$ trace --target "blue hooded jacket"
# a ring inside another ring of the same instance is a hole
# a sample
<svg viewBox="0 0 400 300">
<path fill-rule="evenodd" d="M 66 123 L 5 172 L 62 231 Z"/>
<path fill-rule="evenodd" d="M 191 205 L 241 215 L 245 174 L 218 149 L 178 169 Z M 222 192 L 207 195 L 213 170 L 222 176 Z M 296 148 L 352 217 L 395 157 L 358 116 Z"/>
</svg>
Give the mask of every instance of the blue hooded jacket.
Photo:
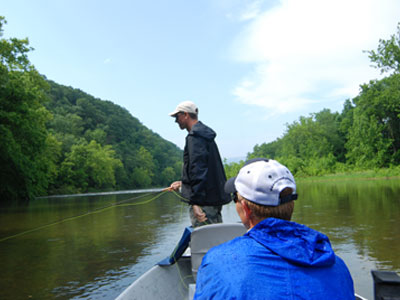
<svg viewBox="0 0 400 300">
<path fill-rule="evenodd" d="M 286 299 L 337 299 L 343 300 L 355 298 L 352 278 L 344 262 L 334 254 L 327 236 L 303 225 L 288 221 L 272 218 L 268 218 L 259 223 L 244 235 L 233 240 L 210 249 L 203 259 L 197 276 L 196 291 L 194 299 L 236 299 L 240 300 L 249 299 L 269 299 L 273 300 Z"/>
</svg>

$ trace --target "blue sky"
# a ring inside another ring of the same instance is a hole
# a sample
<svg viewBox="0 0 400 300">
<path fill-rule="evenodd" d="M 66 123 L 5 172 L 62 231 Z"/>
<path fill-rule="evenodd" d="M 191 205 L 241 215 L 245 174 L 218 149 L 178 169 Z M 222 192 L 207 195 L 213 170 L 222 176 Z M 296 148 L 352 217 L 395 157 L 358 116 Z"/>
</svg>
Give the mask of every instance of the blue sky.
<svg viewBox="0 0 400 300">
<path fill-rule="evenodd" d="M 5 0 L 1 6 L 1 13 L 8 22 L 4 29 L 4 37 L 28 38 L 34 50 L 29 56 L 38 71 L 58 83 L 80 89 L 98 98 L 111 101 L 125 108 L 146 126 L 183 149 L 185 134 L 168 115 L 180 101 L 191 100 L 199 106 L 199 118 L 217 132 L 217 141 L 222 158 L 244 157 L 257 144 L 270 142 L 283 135 L 287 124 L 326 108 L 340 112 L 344 101 L 357 95 L 361 84 L 380 77 L 378 70 L 371 68 L 368 55 L 362 51 L 376 49 L 380 38 L 387 39 L 393 34 L 400 19 L 400 1 L 394 0 L 207 0 L 110 1 L 100 0 Z"/>
</svg>

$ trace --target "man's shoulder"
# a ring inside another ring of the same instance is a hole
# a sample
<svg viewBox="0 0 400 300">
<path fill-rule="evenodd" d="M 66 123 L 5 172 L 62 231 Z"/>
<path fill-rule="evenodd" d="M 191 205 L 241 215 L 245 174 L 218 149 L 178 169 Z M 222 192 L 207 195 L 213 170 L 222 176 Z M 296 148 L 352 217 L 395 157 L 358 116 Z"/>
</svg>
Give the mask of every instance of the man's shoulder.
<svg viewBox="0 0 400 300">
<path fill-rule="evenodd" d="M 208 251 L 206 255 L 210 259 L 218 259 L 218 257 L 223 256 L 228 256 L 232 254 L 236 254 L 241 252 L 240 250 L 253 243 L 252 239 L 250 239 L 247 235 L 243 235 L 235 238 L 231 240 L 216 246 L 215 246 Z"/>
<path fill-rule="evenodd" d="M 216 135 L 215 131 L 208 126 L 204 124 L 200 121 L 198 121 L 192 128 L 188 135 L 188 137 L 199 137 L 203 138 L 207 140 L 214 140 L 216 136 Z"/>
</svg>

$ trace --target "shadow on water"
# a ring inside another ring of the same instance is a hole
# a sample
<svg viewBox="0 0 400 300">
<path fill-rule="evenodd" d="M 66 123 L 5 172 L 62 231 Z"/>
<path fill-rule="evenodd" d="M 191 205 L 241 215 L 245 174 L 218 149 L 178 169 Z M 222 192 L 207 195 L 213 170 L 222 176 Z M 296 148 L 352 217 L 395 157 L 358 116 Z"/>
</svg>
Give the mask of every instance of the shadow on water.
<svg viewBox="0 0 400 300">
<path fill-rule="evenodd" d="M 2 265 L 0 276 L 0 299 L 113 299 L 133 281 L 153 265 L 170 254 L 186 226 L 190 225 L 187 206 L 171 193 L 166 193 L 155 199 L 159 192 L 146 190 L 138 192 L 105 193 L 88 196 L 79 195 L 36 199 L 27 205 L 0 207 L 0 240 L 15 235 L 15 237 L 0 242 L 0 258 Z M 394 179 L 393 180 L 365 181 L 315 183 L 301 183 L 298 187 L 299 199 L 296 203 L 293 220 L 307 225 L 328 235 L 337 254 L 343 258 L 352 273 L 357 293 L 373 300 L 370 269 L 383 269 L 400 271 L 400 229 L 398 222 L 400 218 L 400 183 Z M 224 205 L 223 216 L 225 222 L 239 222 L 234 204 Z M 16 234 L 48 224 L 44 228 L 21 235 Z"/>
</svg>

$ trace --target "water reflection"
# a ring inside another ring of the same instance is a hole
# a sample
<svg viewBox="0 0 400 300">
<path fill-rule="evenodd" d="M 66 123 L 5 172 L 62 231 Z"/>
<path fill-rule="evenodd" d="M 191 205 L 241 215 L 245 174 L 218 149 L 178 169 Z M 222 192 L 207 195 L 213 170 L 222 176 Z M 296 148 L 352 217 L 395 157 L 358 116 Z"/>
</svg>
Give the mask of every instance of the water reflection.
<svg viewBox="0 0 400 300">
<path fill-rule="evenodd" d="M 304 183 L 299 186 L 300 199 L 304 204 L 297 203 L 294 218 L 298 222 L 306 224 L 327 234 L 330 238 L 334 249 L 345 261 L 349 267 L 355 282 L 357 292 L 369 299 L 373 299 L 372 280 L 370 273 L 370 269 L 380 269 L 400 271 L 400 227 L 397 223 L 400 219 L 400 185 L 398 180 L 360 180 L 356 181 L 344 181 L 320 183 Z"/>
<path fill-rule="evenodd" d="M 113 299 L 136 278 L 157 262 L 166 257 L 172 251 L 184 228 L 190 224 L 187 207 L 169 192 L 158 199 L 142 205 L 132 205 L 152 199 L 156 194 L 127 194 L 45 199 L 39 199 L 25 206 L 4 207 L 0 209 L 0 239 L 47 224 L 53 225 L 0 242 L 2 267 L 0 278 L 0 299 L 22 299 L 26 298 L 41 299 Z M 397 223 L 400 219 L 400 185 L 398 180 L 300 183 L 298 189 L 300 197 L 295 206 L 294 220 L 326 233 L 330 238 L 334 249 L 345 260 L 353 276 L 358 293 L 372 300 L 372 283 L 370 270 L 376 268 L 400 271 L 400 227 Z M 224 222 L 239 222 L 233 203 L 223 207 Z M 127 206 L 115 206 L 126 201 Z"/>
<path fill-rule="evenodd" d="M 143 256 L 150 260 L 148 249 L 155 243 L 163 227 L 172 223 L 178 218 L 180 205 L 173 197 L 164 197 L 144 205 L 115 207 L 91 214 L 86 214 L 124 200 L 132 196 L 118 196 L 115 195 L 97 198 L 86 198 L 40 199 L 28 207 L 12 209 L 8 208 L 1 211 L 1 238 L 29 229 L 57 222 L 52 226 L 2 242 L 0 258 L 3 263 L 0 285 L 0 299 L 19 299 L 31 297 L 41 299 L 51 299 L 55 297 L 65 299 L 80 295 L 84 297 L 91 290 L 95 291 L 118 277 L 123 269 L 130 265 L 136 265 Z M 56 223 L 66 218 L 70 221 Z M 112 298 L 112 295 L 102 295 L 107 298 Z M 134 199 L 128 204 L 136 204 Z M 152 198 L 153 193 L 146 198 Z"/>
</svg>

